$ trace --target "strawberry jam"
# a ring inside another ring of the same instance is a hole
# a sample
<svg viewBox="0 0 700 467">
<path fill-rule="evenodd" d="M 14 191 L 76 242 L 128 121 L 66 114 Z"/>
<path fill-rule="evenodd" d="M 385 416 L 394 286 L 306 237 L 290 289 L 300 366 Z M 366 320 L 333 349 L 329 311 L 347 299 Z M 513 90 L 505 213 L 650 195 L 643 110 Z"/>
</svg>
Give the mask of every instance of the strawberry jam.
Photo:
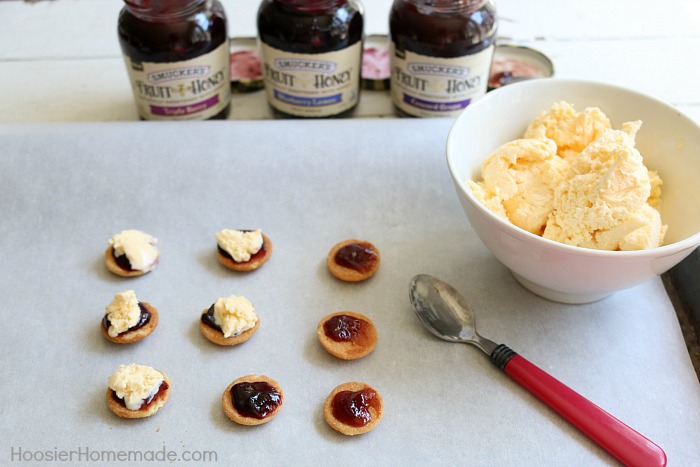
<svg viewBox="0 0 700 467">
<path fill-rule="evenodd" d="M 332 409 L 334 417 L 343 423 L 355 427 L 360 427 L 364 426 L 372 420 L 372 415 L 368 409 L 371 407 L 378 411 L 380 407 L 376 392 L 372 389 L 368 387 L 358 391 L 342 391 L 335 395 L 332 402 Z"/>
<path fill-rule="evenodd" d="M 347 245 L 339 249 L 335 255 L 334 259 L 337 265 L 365 274 L 376 267 L 378 260 L 378 256 L 372 244 L 368 242 L 360 242 Z"/>
<path fill-rule="evenodd" d="M 347 342 L 356 340 L 362 329 L 362 328 L 368 324 L 363 320 L 346 315 L 336 315 L 324 322 L 323 326 L 325 335 L 334 341 L 339 342 Z"/>
</svg>

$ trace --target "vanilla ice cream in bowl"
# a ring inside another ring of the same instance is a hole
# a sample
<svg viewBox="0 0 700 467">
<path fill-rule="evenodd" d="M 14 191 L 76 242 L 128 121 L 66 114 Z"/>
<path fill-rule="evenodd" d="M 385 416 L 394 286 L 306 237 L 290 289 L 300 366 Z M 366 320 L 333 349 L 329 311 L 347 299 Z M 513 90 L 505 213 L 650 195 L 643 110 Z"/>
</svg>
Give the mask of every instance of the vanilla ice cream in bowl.
<svg viewBox="0 0 700 467">
<path fill-rule="evenodd" d="M 638 92 L 602 83 L 564 79 L 530 80 L 500 88 L 467 107 L 454 122 L 447 140 L 447 163 L 462 206 L 478 237 L 524 287 L 547 299 L 567 303 L 587 303 L 640 284 L 669 270 L 700 245 L 700 126 L 674 107 Z"/>
</svg>

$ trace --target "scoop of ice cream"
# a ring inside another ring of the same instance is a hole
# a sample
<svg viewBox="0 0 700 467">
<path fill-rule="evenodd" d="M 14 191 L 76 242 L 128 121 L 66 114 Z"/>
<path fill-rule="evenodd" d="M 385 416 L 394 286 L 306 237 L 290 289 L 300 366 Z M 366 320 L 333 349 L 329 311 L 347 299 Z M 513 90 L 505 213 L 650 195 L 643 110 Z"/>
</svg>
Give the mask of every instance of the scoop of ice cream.
<svg viewBox="0 0 700 467">
<path fill-rule="evenodd" d="M 557 153 L 568 161 L 572 160 L 580 154 L 586 146 L 595 140 L 606 130 L 611 128 L 611 123 L 605 114 L 599 109 L 595 107 L 586 108 L 583 112 L 577 112 L 571 104 L 563 101 L 555 103 L 548 111 L 542 112 L 536 119 L 532 121 L 525 133 L 524 138 L 551 139 L 557 144 Z"/>
<path fill-rule="evenodd" d="M 157 246 L 157 239 L 149 235 L 138 230 L 125 230 L 114 236 L 108 241 L 114 247 L 114 256 L 119 256 L 126 255 L 133 270 L 146 271 L 150 269 L 157 259 L 159 254 Z"/>
<path fill-rule="evenodd" d="M 214 317 L 215 323 L 221 327 L 222 332 L 226 338 L 237 335 L 245 331 L 253 328 L 256 324 L 258 319 L 253 305 L 246 297 L 233 295 L 225 298 L 220 298 L 215 302 L 214 309 Z"/>
<path fill-rule="evenodd" d="M 114 299 L 106 308 L 105 312 L 110 323 L 108 331 L 109 336 L 114 337 L 118 336 L 120 333 L 125 332 L 138 323 L 141 313 L 138 300 L 133 290 L 128 290 L 114 295 Z"/>
<path fill-rule="evenodd" d="M 163 374 L 151 367 L 143 365 L 132 364 L 130 365 L 120 365 L 117 370 L 109 379 L 109 388 L 115 391 L 116 395 L 123 400 L 127 408 L 131 410 L 138 410 L 143 404 L 148 399 L 156 394 L 164 380 Z"/>
<path fill-rule="evenodd" d="M 626 235 L 619 243 L 619 249 L 628 251 L 635 250 L 639 250 L 657 247 L 663 244 L 664 238 L 668 226 L 662 224 L 661 217 L 659 211 L 647 203 L 634 215 L 644 221 L 644 225 Z"/>
<path fill-rule="evenodd" d="M 555 188 L 564 180 L 567 169 L 567 165 L 563 159 L 556 154 L 556 146 L 552 140 L 520 139 L 505 144 L 498 148 L 482 165 L 482 173 L 483 181 L 471 183 L 472 193 L 485 205 L 494 212 L 507 219 L 515 225 L 535 234 L 541 235 L 553 206 Z"/>
<path fill-rule="evenodd" d="M 657 172 L 650 170 L 649 172 L 649 176 L 651 188 L 651 192 L 647 203 L 654 208 L 659 209 L 661 202 L 662 187 L 663 182 Z"/>
<path fill-rule="evenodd" d="M 651 212 L 647 203 L 651 192 L 651 183 L 641 155 L 634 145 L 634 136 L 642 122 L 632 122 L 624 125 L 622 130 L 606 130 L 572 162 L 565 181 L 556 191 L 554 209 L 549 217 L 543 236 L 556 241 L 577 246 L 609 250 L 616 250 L 634 245 L 653 244 L 654 239 L 641 240 L 647 229 L 656 229 L 652 236 L 659 240 L 661 227 L 660 218 L 657 227 L 649 226 L 656 218 Z M 631 234 L 631 241 L 624 241 Z M 653 246 L 659 246 L 658 240 Z"/>
<path fill-rule="evenodd" d="M 624 123 L 621 130 L 612 130 L 605 114 L 597 108 L 588 108 L 579 113 L 567 102 L 558 102 L 537 117 L 528 128 L 523 139 L 516 140 L 499 147 L 482 165 L 482 181 L 468 181 L 474 196 L 491 211 L 521 228 L 555 241 L 581 247 L 608 250 L 636 250 L 656 247 L 662 245 L 667 227 L 662 224 L 658 209 L 661 199 L 661 179 L 657 173 L 646 168 L 641 155 L 635 146 L 635 136 L 641 125 L 639 121 Z"/>
<path fill-rule="evenodd" d="M 249 231 L 228 229 L 224 229 L 215 234 L 218 246 L 229 254 L 235 262 L 246 262 L 250 260 L 252 255 L 256 253 L 262 248 L 264 241 L 262 234 L 261 229 L 257 229 L 253 231 Z"/>
<path fill-rule="evenodd" d="M 477 182 L 469 179 L 468 184 L 470 189 L 476 199 L 492 212 L 505 220 L 509 221 L 509 219 L 501 198 L 495 195 L 485 187 L 483 181 Z"/>
</svg>

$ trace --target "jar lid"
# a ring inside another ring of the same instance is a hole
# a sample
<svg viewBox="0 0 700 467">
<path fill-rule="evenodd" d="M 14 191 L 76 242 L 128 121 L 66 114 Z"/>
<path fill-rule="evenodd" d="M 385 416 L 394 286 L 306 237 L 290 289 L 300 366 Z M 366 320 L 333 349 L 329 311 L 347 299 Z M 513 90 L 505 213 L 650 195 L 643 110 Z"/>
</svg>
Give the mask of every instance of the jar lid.
<svg viewBox="0 0 700 467">
<path fill-rule="evenodd" d="M 488 90 L 492 90 L 502 86 L 527 79 L 552 77 L 554 74 L 554 66 L 552 62 L 546 55 L 539 51 L 529 47 L 513 44 L 497 44 L 495 50 L 489 77 Z"/>
<path fill-rule="evenodd" d="M 258 50 L 256 37 L 235 37 L 230 39 L 230 56 L 231 88 L 233 93 L 244 93 L 251 92 L 263 89 L 264 83 L 261 58 Z"/>
<path fill-rule="evenodd" d="M 389 41 L 387 35 L 369 35 L 365 37 L 362 60 L 361 85 L 362 89 L 382 91 L 390 89 L 390 70 Z"/>
</svg>

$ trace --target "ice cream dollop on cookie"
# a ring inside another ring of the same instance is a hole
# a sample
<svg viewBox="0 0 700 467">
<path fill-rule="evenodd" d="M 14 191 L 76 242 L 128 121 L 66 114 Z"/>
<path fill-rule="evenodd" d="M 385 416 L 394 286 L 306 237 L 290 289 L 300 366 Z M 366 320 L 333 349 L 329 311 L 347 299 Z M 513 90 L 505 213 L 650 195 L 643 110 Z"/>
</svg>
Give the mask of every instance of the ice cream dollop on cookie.
<svg viewBox="0 0 700 467">
<path fill-rule="evenodd" d="M 258 320 L 253 304 L 246 297 L 233 295 L 228 297 L 218 299 L 214 305 L 214 321 L 220 327 L 225 338 L 237 335 L 255 327 Z"/>
<path fill-rule="evenodd" d="M 263 237 L 260 229 L 249 231 L 225 229 L 217 233 L 215 237 L 220 248 L 225 251 L 237 262 L 246 262 L 250 260 L 252 255 L 258 252 L 263 247 Z"/>
<path fill-rule="evenodd" d="M 145 402 L 155 396 L 164 380 L 163 374 L 149 366 L 134 364 L 128 365 L 120 365 L 117 370 L 109 379 L 109 388 L 115 392 L 118 398 L 122 399 L 129 410 L 139 410 Z"/>
<path fill-rule="evenodd" d="M 157 239 L 138 230 L 125 230 L 112 237 L 109 241 L 113 248 L 115 257 L 126 256 L 133 270 L 146 272 L 150 270 L 158 258 L 159 254 L 157 247 Z"/>
<path fill-rule="evenodd" d="M 112 302 L 106 308 L 106 314 L 110 324 L 108 331 L 109 336 L 115 337 L 121 333 L 125 332 L 136 325 L 139 321 L 141 311 L 139 307 L 139 303 L 133 290 L 127 290 L 127 291 L 116 294 Z"/>
</svg>

